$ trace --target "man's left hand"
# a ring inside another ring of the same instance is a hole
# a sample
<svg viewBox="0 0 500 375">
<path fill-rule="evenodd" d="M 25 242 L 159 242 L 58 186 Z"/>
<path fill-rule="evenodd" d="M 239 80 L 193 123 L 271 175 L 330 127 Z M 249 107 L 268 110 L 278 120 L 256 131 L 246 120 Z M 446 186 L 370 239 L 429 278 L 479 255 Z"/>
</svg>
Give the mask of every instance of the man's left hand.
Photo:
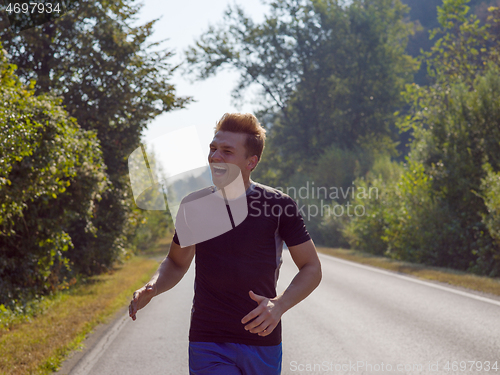
<svg viewBox="0 0 500 375">
<path fill-rule="evenodd" d="M 283 313 L 280 308 L 277 300 L 258 295 L 251 291 L 249 292 L 250 298 L 257 302 L 258 306 L 248 314 L 241 320 L 242 324 L 246 324 L 244 328 L 252 333 L 256 333 L 260 336 L 267 336 L 275 329 L 279 322 Z"/>
</svg>

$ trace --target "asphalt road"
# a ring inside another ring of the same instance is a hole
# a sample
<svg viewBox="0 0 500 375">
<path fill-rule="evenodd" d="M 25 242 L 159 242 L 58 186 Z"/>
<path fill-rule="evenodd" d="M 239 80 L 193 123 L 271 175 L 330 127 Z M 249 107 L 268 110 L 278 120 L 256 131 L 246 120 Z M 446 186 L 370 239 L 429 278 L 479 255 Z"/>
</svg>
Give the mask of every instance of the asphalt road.
<svg viewBox="0 0 500 375">
<path fill-rule="evenodd" d="M 500 374 L 500 300 L 436 283 L 423 282 L 416 279 L 348 262 L 320 254 L 323 271 L 323 282 L 312 295 L 283 316 L 283 374 L 477 374 L 481 373 Z M 175 288 L 152 301 L 145 309 L 140 311 L 135 322 L 124 316 L 118 320 L 83 357 L 71 371 L 72 375 L 96 374 L 100 375 L 125 374 L 169 374 L 176 375 L 187 374 L 187 356 L 189 320 L 193 291 L 194 268 L 192 266 L 187 275 Z M 286 250 L 278 290 L 283 291 L 296 273 L 296 268 Z"/>
</svg>

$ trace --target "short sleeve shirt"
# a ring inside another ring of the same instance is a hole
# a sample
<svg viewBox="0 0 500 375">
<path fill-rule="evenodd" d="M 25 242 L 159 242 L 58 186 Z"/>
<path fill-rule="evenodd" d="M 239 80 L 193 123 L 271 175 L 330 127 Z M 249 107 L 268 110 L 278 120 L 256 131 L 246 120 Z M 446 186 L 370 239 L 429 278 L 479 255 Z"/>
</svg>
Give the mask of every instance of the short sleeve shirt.
<svg viewBox="0 0 500 375">
<path fill-rule="evenodd" d="M 253 182 L 247 193 L 248 214 L 242 223 L 225 233 L 209 240 L 196 244 L 196 259 L 195 292 L 192 311 L 189 338 L 191 342 L 226 342 L 265 346 L 278 345 L 281 341 L 281 321 L 270 335 L 262 337 L 245 330 L 240 320 L 256 307 L 257 303 L 250 298 L 249 291 L 270 298 L 276 297 L 276 287 L 282 259 L 283 242 L 290 247 L 306 242 L 310 237 L 296 203 L 291 197 L 276 189 Z M 179 244 L 176 233 L 173 241 Z"/>
</svg>

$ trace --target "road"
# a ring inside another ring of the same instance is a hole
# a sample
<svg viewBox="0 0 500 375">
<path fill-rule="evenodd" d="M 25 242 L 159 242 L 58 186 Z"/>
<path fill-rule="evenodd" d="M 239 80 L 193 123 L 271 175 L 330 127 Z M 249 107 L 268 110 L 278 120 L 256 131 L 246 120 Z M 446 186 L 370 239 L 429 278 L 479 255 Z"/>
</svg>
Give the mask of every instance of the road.
<svg viewBox="0 0 500 375">
<path fill-rule="evenodd" d="M 323 282 L 307 299 L 286 313 L 283 318 L 283 374 L 477 374 L 481 373 L 500 374 L 500 301 L 436 283 L 423 282 L 416 279 L 356 264 L 320 254 L 323 271 Z M 123 316 L 106 334 L 73 368 L 71 375 L 100 374 L 143 374 L 187 374 L 187 353 L 190 310 L 193 294 L 194 270 L 192 266 L 185 278 L 172 290 L 155 299 L 137 315 L 135 323 Z M 286 250 L 278 288 L 283 291 L 296 273 L 296 268 Z M 493 367 L 496 361 L 498 370 Z"/>
</svg>

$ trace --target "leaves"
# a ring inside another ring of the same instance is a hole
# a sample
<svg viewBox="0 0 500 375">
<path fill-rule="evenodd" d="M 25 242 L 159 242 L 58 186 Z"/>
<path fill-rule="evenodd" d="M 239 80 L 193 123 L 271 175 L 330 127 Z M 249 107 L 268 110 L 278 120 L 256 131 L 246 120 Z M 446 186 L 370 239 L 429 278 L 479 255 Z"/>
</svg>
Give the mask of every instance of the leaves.
<svg viewBox="0 0 500 375">
<path fill-rule="evenodd" d="M 208 29 L 186 53 L 190 71 L 196 73 L 199 78 L 207 78 L 221 69 L 235 69 L 241 74 L 239 83 L 234 91 L 234 98 L 241 100 L 251 85 L 261 88 L 260 95 L 261 115 L 269 130 L 268 149 L 272 156 L 264 156 L 263 164 L 275 169 L 267 175 L 275 175 L 280 184 L 288 182 L 293 174 L 313 164 L 326 149 L 334 145 L 347 149 L 380 145 L 388 146 L 394 151 L 393 113 L 400 103 L 400 92 L 417 67 L 416 61 L 403 53 L 412 26 L 402 21 L 408 9 L 398 1 L 381 0 L 373 1 L 357 0 L 348 5 L 336 0 L 277 0 L 269 3 L 270 10 L 263 22 L 257 25 L 238 7 L 230 7 L 221 23 Z M 265 170 L 262 166 L 257 173 Z"/>
<path fill-rule="evenodd" d="M 35 94 L 49 92 L 62 98 L 62 104 L 83 129 L 90 131 L 96 136 L 102 151 L 103 163 L 106 167 L 109 189 L 98 194 L 92 204 L 93 217 L 90 224 L 80 216 L 75 216 L 73 222 L 67 228 L 75 247 L 65 254 L 80 272 L 90 274 L 101 271 L 112 265 L 115 260 L 126 252 L 126 242 L 130 240 L 135 230 L 136 221 L 132 196 L 129 191 L 128 169 L 126 160 L 130 153 L 139 146 L 141 132 L 153 118 L 164 112 L 184 107 L 192 99 L 176 96 L 175 88 L 170 82 L 171 74 L 177 68 L 169 63 L 172 52 L 163 48 L 162 42 L 154 43 L 149 42 L 156 20 L 137 26 L 135 21 L 141 6 L 136 0 L 125 0 L 116 2 L 80 0 L 76 9 L 53 21 L 17 34 L 4 30 L 2 37 L 11 61 L 19 67 L 17 72 L 23 84 L 36 79 Z M 87 187 L 83 181 L 78 183 L 83 183 L 82 187 L 72 184 L 72 188 L 81 192 Z M 92 178 L 92 167 L 85 172 Z M 53 190 L 56 197 L 60 194 L 57 190 Z"/>
<path fill-rule="evenodd" d="M 0 276 L 1 303 L 6 303 L 30 289 L 30 293 L 46 292 L 55 288 L 67 265 L 63 255 L 73 244 L 67 229 L 76 216 L 91 225 L 92 214 L 92 202 L 105 188 L 102 154 L 94 133 L 82 130 L 61 106 L 61 100 L 47 94 L 34 95 L 33 85 L 25 86 L 14 73 L 13 64 L 8 64 L 4 54 L 0 52 L 0 70 L 2 78 L 0 86 L 0 141 L 4 146 L 0 154 Z"/>
</svg>

